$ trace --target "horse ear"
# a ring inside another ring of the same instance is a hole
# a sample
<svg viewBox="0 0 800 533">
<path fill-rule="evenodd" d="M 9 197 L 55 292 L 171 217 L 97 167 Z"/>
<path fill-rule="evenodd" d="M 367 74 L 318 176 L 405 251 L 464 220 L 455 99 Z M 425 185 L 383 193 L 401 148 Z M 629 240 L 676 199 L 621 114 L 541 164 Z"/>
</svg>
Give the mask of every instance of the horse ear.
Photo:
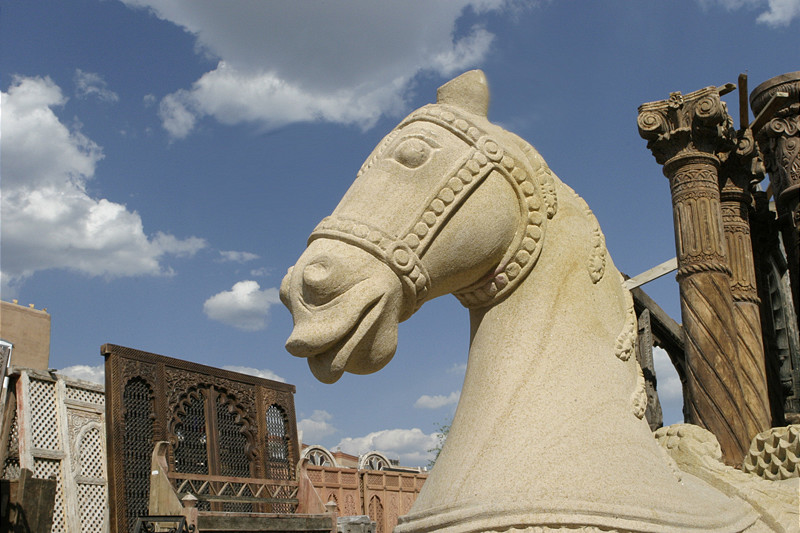
<svg viewBox="0 0 800 533">
<path fill-rule="evenodd" d="M 487 117 L 489 102 L 489 91 L 486 77 L 482 70 L 471 70 L 453 79 L 440 87 L 437 92 L 437 103 L 453 105 L 471 113 Z"/>
</svg>

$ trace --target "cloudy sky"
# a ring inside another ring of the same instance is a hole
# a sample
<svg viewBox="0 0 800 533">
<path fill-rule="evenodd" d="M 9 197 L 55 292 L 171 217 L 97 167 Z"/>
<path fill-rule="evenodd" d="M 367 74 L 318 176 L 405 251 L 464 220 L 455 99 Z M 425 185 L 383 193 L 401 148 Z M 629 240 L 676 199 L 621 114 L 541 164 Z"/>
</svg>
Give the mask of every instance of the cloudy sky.
<svg viewBox="0 0 800 533">
<path fill-rule="evenodd" d="M 88 378 L 102 371 L 99 347 L 108 342 L 290 382 L 297 386 L 296 405 L 305 440 L 356 454 L 376 448 L 408 464 L 425 464 L 439 424 L 448 423 L 457 402 L 467 360 L 467 312 L 450 296 L 435 300 L 402 325 L 396 358 L 381 372 L 368 376 L 346 376 L 332 386 L 315 382 L 305 362 L 292 357 L 282 348 L 292 323 L 276 294 L 280 279 L 303 251 L 307 236 L 319 220 L 331 212 L 375 144 L 408 112 L 435 99 L 435 88 L 466 69 L 483 68 L 494 96 L 489 117 L 533 143 L 560 177 L 585 198 L 601 222 L 612 257 L 620 269 L 632 276 L 675 256 L 668 184 L 636 130 L 638 104 L 731 81 L 747 71 L 751 88 L 771 77 L 800 68 L 797 51 L 800 0 L 683 0 L 672 2 L 519 2 L 498 0 L 261 2 L 193 0 L 34 1 L 0 3 L 1 105 L 0 151 L 2 299 L 47 309 L 52 316 L 51 366 Z M 666 358 L 656 355 L 666 423 L 680 420 L 680 388 Z M 676 283 L 671 275 L 644 287 L 670 315 L 680 321 Z M 738 117 L 737 93 L 726 96 L 733 115 Z"/>
</svg>

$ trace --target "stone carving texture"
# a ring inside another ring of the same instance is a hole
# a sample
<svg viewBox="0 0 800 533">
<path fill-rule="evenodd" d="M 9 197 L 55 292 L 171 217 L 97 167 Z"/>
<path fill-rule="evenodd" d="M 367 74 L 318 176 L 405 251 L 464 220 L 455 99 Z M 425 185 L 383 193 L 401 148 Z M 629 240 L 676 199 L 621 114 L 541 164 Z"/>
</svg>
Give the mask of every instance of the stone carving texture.
<svg viewBox="0 0 800 533">
<path fill-rule="evenodd" d="M 717 87 L 709 87 L 688 94 L 672 93 L 667 100 L 643 104 L 639 109 L 639 131 L 669 180 L 672 198 L 682 317 L 685 342 L 688 397 L 684 399 L 686 419 L 710 430 L 719 439 L 725 461 L 731 464 L 739 464 L 753 435 L 762 429 L 743 414 L 745 399 L 739 379 L 742 369 L 737 353 L 738 343 L 730 283 L 731 270 L 728 262 L 718 186 L 719 153 L 729 153 L 735 145 L 735 131 Z"/>
<path fill-rule="evenodd" d="M 333 384 L 345 371 L 366 375 L 385 366 L 396 352 L 398 324 L 431 298 L 452 293 L 470 310 L 471 328 L 469 362 L 461 397 L 448 437 L 434 468 L 408 514 L 398 520 L 396 533 L 581 530 L 592 531 L 784 531 L 759 499 L 748 504 L 693 473 L 676 472 L 676 463 L 658 446 L 643 415 L 647 404 L 646 383 L 635 353 L 637 330 L 633 301 L 605 248 L 599 226 L 583 200 L 557 178 L 532 146 L 487 120 L 489 92 L 482 72 L 472 70 L 439 88 L 437 102 L 413 112 L 380 142 L 333 213 L 310 238 L 308 247 L 281 283 L 281 300 L 291 311 L 295 325 L 286 345 L 291 354 L 305 358 L 317 379 Z M 663 106 L 673 111 L 652 112 L 645 118 L 657 157 L 667 164 L 676 199 L 676 214 L 687 221 L 680 247 L 683 284 L 695 295 L 690 339 L 698 353 L 713 343 L 730 355 L 736 352 L 731 293 L 717 179 L 717 150 L 734 146 L 727 115 L 715 88 L 684 97 L 677 93 Z M 726 379 L 702 383 L 738 410 L 743 397 L 731 363 L 715 351 L 713 359 L 690 362 L 691 372 L 720 372 Z M 744 421 L 734 417 L 726 444 L 741 465 Z M 706 331 L 700 317 L 719 310 L 726 314 L 726 329 Z M 384 511 L 383 502 L 373 497 L 367 506 L 373 518 Z M 509 461 L 508 447 L 523 442 L 514 449 L 515 461 Z"/>
<path fill-rule="evenodd" d="M 794 425 L 770 429 L 755 436 L 743 464 L 743 470 L 769 480 L 780 480 L 800 477 L 800 425 Z"/>
<path fill-rule="evenodd" d="M 656 439 L 675 461 L 681 469 L 702 479 L 719 490 L 742 499 L 761 511 L 760 521 L 752 526 L 754 531 L 769 531 L 796 532 L 800 523 L 800 507 L 798 503 L 798 479 L 794 478 L 790 484 L 770 482 L 758 476 L 746 473 L 739 469 L 726 465 L 721 461 L 722 455 L 718 442 L 711 433 L 695 425 L 678 424 L 659 429 L 655 433 Z"/>
</svg>

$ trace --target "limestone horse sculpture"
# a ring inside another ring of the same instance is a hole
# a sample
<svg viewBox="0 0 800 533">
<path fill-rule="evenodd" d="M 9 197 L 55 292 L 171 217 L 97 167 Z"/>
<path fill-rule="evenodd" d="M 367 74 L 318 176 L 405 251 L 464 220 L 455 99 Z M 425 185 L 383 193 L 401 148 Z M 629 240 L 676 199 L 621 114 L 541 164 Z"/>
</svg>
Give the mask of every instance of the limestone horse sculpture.
<svg viewBox="0 0 800 533">
<path fill-rule="evenodd" d="M 322 382 L 333 383 L 346 371 L 362 375 L 380 370 L 395 354 L 398 325 L 429 300 L 452 292 L 469 310 L 471 327 L 468 365 L 460 401 L 443 449 L 410 513 L 400 519 L 396 532 L 548 531 L 553 530 L 680 532 L 781 531 L 781 522 L 792 517 L 792 488 L 782 487 L 767 504 L 747 494 L 764 490 L 763 481 L 719 463 L 713 435 L 690 425 L 655 439 L 643 417 L 647 401 L 642 373 L 634 353 L 637 328 L 633 302 L 608 254 L 600 227 L 584 200 L 558 179 L 532 145 L 487 120 L 489 93 L 483 72 L 473 70 L 445 84 L 438 92 L 438 102 L 414 111 L 380 142 L 335 210 L 310 235 L 308 247 L 281 283 L 281 298 L 293 314 L 294 328 L 285 346 L 292 355 L 306 358 L 313 374 Z M 679 469 L 687 456 L 691 471 Z"/>
</svg>

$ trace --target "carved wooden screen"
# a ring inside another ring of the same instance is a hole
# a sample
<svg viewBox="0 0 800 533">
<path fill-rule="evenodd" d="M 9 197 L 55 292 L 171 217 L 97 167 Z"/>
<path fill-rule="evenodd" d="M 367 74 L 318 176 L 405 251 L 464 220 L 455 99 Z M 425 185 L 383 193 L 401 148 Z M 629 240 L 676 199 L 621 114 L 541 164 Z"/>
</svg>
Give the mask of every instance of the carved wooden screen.
<svg viewBox="0 0 800 533">
<path fill-rule="evenodd" d="M 146 515 L 148 510 L 150 466 L 149 462 L 153 446 L 153 423 L 155 418 L 152 387 L 144 380 L 135 376 L 125 384 L 122 397 L 123 403 L 123 419 L 126 430 L 122 435 L 125 479 L 124 489 L 125 499 L 128 503 L 125 514 L 127 531 L 134 527 L 137 516 Z"/>
<path fill-rule="evenodd" d="M 130 533 L 134 518 L 147 513 L 151 456 L 155 442 L 165 440 L 171 443 L 170 468 L 173 472 L 294 480 L 299 451 L 293 397 L 295 386 L 114 345 L 104 345 L 101 352 L 106 356 L 107 433 L 110 486 L 110 509 L 112 530 Z M 213 504 L 221 510 L 250 511 L 249 504 L 226 504 Z"/>
</svg>

